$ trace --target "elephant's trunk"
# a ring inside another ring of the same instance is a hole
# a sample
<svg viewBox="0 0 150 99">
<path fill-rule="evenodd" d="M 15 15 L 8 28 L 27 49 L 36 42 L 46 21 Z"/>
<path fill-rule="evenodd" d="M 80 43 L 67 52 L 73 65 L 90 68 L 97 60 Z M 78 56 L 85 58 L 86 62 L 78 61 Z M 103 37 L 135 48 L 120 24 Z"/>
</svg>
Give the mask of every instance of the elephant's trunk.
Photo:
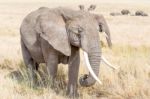
<svg viewBox="0 0 150 99">
<path fill-rule="evenodd" d="M 80 84 L 83 86 L 90 86 L 95 84 L 96 80 L 100 83 L 102 84 L 100 80 L 98 80 L 98 78 L 95 78 L 97 77 L 98 77 L 100 64 L 101 57 L 101 53 L 99 48 L 100 48 L 98 45 L 97 47 L 93 47 L 92 50 L 91 48 L 89 53 L 88 51 L 88 57 L 91 68 L 93 71 L 93 74 L 90 70 L 88 71 L 90 71 L 89 75 L 84 75 L 84 77 L 80 79 Z M 93 75 L 94 72 L 95 75 L 96 77 L 94 77 Z"/>
</svg>

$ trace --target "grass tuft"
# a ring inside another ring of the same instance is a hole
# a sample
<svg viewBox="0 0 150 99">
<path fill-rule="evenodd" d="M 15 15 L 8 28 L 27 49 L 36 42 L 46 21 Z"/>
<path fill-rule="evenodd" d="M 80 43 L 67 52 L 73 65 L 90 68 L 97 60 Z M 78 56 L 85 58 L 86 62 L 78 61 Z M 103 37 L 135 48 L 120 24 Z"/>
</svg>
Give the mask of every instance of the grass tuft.
<svg viewBox="0 0 150 99">
<path fill-rule="evenodd" d="M 8 59 L 4 59 L 2 63 L 0 63 L 0 69 L 5 69 L 12 70 L 11 64 L 12 66 L 12 61 Z"/>
</svg>

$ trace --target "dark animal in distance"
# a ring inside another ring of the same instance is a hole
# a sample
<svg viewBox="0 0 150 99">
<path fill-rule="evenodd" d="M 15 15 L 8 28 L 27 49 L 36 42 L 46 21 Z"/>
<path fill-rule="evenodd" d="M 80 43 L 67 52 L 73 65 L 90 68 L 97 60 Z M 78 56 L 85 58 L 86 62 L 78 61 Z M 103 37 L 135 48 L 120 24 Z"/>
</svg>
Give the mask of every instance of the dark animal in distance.
<svg viewBox="0 0 150 99">
<path fill-rule="evenodd" d="M 148 16 L 148 14 L 144 12 L 139 10 L 140 11 L 136 11 L 135 14 L 137 16 Z"/>
<path fill-rule="evenodd" d="M 122 15 L 129 15 L 130 13 L 130 11 L 126 9 L 123 9 L 121 12 Z"/>
</svg>

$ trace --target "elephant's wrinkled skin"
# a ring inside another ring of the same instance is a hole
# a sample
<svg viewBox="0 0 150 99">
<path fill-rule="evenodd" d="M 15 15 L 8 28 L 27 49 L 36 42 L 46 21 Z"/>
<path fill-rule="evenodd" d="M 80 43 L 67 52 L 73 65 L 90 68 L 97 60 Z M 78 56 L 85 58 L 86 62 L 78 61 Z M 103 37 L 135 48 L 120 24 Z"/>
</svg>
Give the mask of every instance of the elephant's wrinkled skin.
<svg viewBox="0 0 150 99">
<path fill-rule="evenodd" d="M 76 11 L 64 8 L 57 8 L 51 9 L 44 7 L 42 7 L 26 16 L 22 23 L 20 30 L 21 38 L 21 43 L 23 58 L 26 66 L 31 70 L 33 78 L 34 80 L 34 75 L 33 71 L 38 69 L 39 64 L 42 63 L 46 63 L 47 68 L 49 75 L 53 78 L 55 78 L 57 71 L 57 67 L 59 63 L 69 64 L 68 69 L 69 67 L 68 76 L 69 78 L 67 91 L 69 95 L 77 95 L 77 83 L 79 68 L 80 59 L 79 52 L 79 48 L 83 49 L 84 51 L 88 53 L 89 60 L 93 70 L 98 77 L 99 71 L 100 61 L 101 55 L 100 44 L 99 35 L 99 31 L 103 31 L 106 32 L 108 45 L 111 47 L 111 40 L 109 30 L 107 25 L 103 16 L 91 14 L 91 13 L 84 11 Z M 88 77 L 84 79 L 82 83 L 80 84 L 83 86 L 89 86 L 93 85 L 96 81 L 93 78 L 90 73 L 89 73 Z"/>
</svg>

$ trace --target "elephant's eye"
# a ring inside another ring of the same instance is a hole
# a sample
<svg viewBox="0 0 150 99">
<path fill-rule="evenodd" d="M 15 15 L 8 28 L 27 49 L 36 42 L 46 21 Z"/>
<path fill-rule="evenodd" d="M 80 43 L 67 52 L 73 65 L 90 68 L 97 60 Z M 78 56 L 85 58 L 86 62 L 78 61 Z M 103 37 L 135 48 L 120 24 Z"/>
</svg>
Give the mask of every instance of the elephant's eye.
<svg viewBox="0 0 150 99">
<path fill-rule="evenodd" d="M 103 32 L 102 28 L 102 24 L 100 24 L 99 27 L 99 31 L 102 32 Z"/>
</svg>

